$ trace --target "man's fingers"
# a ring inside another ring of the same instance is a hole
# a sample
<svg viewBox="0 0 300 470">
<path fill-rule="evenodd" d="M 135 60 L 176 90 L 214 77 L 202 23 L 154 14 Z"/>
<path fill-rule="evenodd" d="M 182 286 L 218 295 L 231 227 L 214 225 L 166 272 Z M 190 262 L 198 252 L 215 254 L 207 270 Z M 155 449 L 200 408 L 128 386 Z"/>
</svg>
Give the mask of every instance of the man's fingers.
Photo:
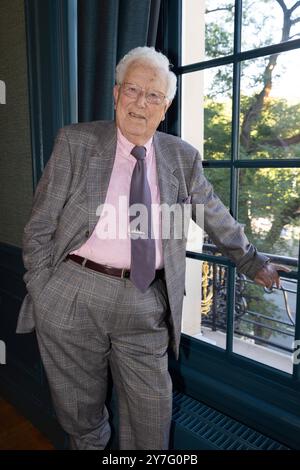
<svg viewBox="0 0 300 470">
<path fill-rule="evenodd" d="M 264 265 L 262 269 L 259 272 L 255 279 L 255 282 L 260 285 L 269 289 L 272 289 L 274 285 L 279 289 L 281 288 L 281 282 L 280 277 L 278 271 L 289 272 L 291 271 L 291 269 L 285 266 L 278 264 L 273 263 L 269 263 L 269 264 Z"/>
<path fill-rule="evenodd" d="M 276 270 L 279 271 L 290 272 L 291 270 L 291 269 L 287 267 L 282 265 L 274 264 L 272 263 Z"/>
<path fill-rule="evenodd" d="M 281 286 L 280 277 L 278 274 L 277 277 L 275 279 L 276 287 L 279 289 Z"/>
<path fill-rule="evenodd" d="M 277 276 L 276 275 L 275 282 L 278 289 L 281 288 L 281 282 L 280 277 L 278 271 L 289 272 L 291 272 L 291 269 L 285 266 L 277 264 L 272 265 L 275 267 Z"/>
</svg>

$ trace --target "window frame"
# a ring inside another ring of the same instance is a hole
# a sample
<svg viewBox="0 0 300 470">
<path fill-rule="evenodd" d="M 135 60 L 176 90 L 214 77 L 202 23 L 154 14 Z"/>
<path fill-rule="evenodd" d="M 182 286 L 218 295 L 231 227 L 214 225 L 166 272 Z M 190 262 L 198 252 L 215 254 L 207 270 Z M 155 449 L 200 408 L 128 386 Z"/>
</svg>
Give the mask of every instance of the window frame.
<svg viewBox="0 0 300 470">
<path fill-rule="evenodd" d="M 300 364 L 294 364 L 292 375 L 239 355 L 232 351 L 235 289 L 235 267 L 232 262 L 223 257 L 187 251 L 186 257 L 220 264 L 228 268 L 227 300 L 227 342 L 225 351 L 182 333 L 179 361 L 170 358 L 170 367 L 175 387 L 196 398 L 264 432 L 269 432 L 274 438 L 300 449 L 300 422 L 299 403 L 300 381 Z M 233 63 L 231 160 L 203 160 L 203 168 L 230 168 L 230 212 L 235 218 L 237 214 L 238 188 L 238 173 L 240 168 L 300 168 L 300 159 L 281 160 L 277 159 L 251 160 L 238 160 L 239 148 L 240 82 L 242 61 L 300 48 L 300 39 L 274 44 L 256 49 L 241 51 L 242 0 L 235 0 L 234 37 L 234 45 L 233 54 L 182 66 L 181 61 L 181 34 L 182 2 L 187 0 L 162 0 L 161 14 L 157 46 L 169 57 L 178 78 L 178 91 L 162 127 L 162 131 L 180 136 L 181 118 L 181 79 L 184 74 Z M 300 339 L 300 271 L 299 267 L 300 249 L 299 243 L 298 272 L 288 273 L 286 277 L 296 279 L 298 283 L 297 287 L 295 341 Z"/>
</svg>

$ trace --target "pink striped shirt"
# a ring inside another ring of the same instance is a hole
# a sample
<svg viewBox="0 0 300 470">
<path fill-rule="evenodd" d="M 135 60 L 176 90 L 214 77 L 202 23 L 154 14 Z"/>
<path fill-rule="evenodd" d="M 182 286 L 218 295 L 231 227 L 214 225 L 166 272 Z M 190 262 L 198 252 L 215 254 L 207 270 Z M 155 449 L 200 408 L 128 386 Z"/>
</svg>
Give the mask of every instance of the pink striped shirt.
<svg viewBox="0 0 300 470">
<path fill-rule="evenodd" d="M 78 249 L 72 252 L 73 253 L 101 264 L 121 268 L 130 269 L 131 251 L 130 237 L 128 232 L 129 228 L 128 205 L 131 179 L 136 160 L 131 154 L 134 145 L 127 140 L 118 129 L 117 132 L 117 145 L 115 159 L 106 198 L 105 205 L 108 209 L 113 207 L 114 216 L 112 220 L 108 215 L 104 208 L 93 232 L 85 243 Z M 152 202 L 152 225 L 155 238 L 156 252 L 156 269 L 163 268 L 163 256 L 161 236 L 161 225 L 159 209 L 160 199 L 160 194 L 158 182 L 155 153 L 153 143 L 153 137 L 145 144 L 146 154 L 147 175 L 151 192 Z"/>
</svg>

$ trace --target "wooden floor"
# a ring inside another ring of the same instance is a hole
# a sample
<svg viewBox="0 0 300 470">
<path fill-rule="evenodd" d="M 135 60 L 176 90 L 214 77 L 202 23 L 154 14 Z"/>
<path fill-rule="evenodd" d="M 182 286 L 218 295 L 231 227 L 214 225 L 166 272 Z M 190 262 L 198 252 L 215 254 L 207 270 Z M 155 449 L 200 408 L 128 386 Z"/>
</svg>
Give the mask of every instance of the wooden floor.
<svg viewBox="0 0 300 470">
<path fill-rule="evenodd" d="M 54 448 L 49 440 L 43 435 L 27 420 L 9 403 L 0 397 L 0 450 L 54 450 Z"/>
</svg>

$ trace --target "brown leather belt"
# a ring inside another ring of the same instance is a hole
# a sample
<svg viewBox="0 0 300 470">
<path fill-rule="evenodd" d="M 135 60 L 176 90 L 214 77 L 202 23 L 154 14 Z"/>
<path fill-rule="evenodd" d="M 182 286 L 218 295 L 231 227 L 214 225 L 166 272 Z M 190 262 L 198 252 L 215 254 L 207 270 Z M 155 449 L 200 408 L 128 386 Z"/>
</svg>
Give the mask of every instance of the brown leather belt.
<svg viewBox="0 0 300 470">
<path fill-rule="evenodd" d="M 112 267 L 100 264 L 86 258 L 73 254 L 68 254 L 64 261 L 66 261 L 69 259 L 83 266 L 93 270 L 97 272 L 103 273 L 111 276 L 115 276 L 121 278 L 130 278 L 130 270 Z M 164 269 L 156 270 L 155 279 L 164 279 L 165 277 Z"/>
</svg>

